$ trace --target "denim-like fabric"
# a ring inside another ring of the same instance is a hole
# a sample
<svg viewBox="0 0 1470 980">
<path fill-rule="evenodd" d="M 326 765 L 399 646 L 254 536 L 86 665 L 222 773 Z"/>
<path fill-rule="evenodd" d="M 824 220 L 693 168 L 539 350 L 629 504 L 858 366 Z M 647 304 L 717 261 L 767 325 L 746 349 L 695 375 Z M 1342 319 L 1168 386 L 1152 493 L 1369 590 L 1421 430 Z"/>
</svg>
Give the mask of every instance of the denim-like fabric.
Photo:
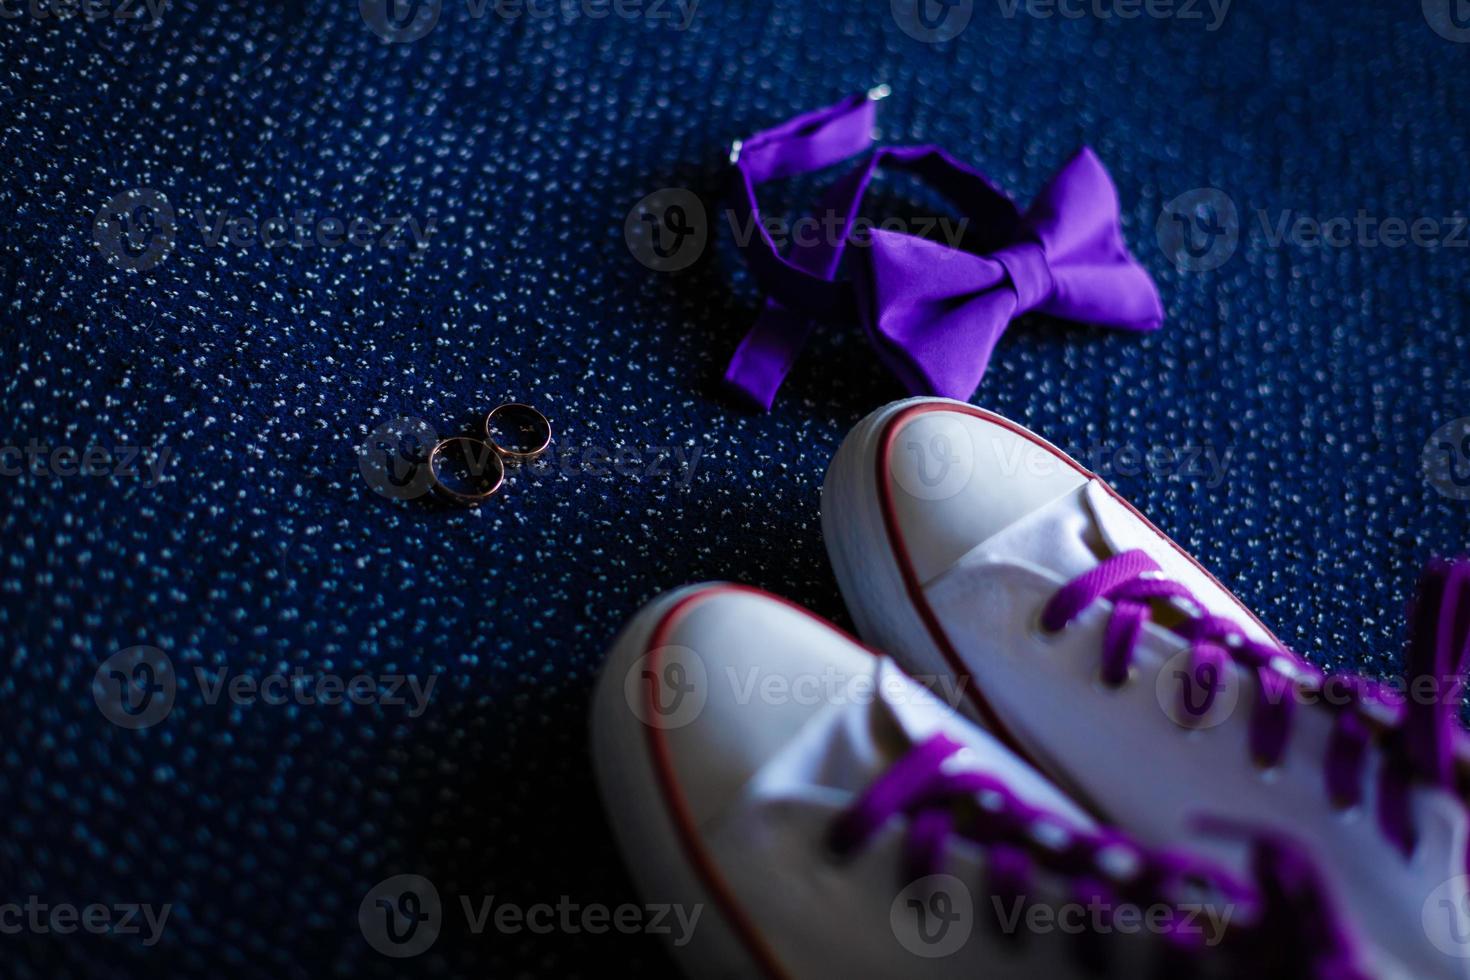
<svg viewBox="0 0 1470 980">
<path fill-rule="evenodd" d="M 1139 338 L 1029 318 L 1003 339 L 976 402 L 1028 424 L 1097 469 L 1238 592 L 1287 642 L 1323 666 L 1393 671 L 1400 655 L 1402 609 L 1423 558 L 1465 549 L 1470 510 L 1451 471 L 1426 480 L 1420 453 L 1463 463 L 1431 433 L 1470 412 L 1464 232 L 1466 44 L 1414 4 L 1237 1 L 1215 30 L 1207 2 L 1196 19 L 1042 15 L 1049 8 L 978 0 L 958 37 L 932 44 L 906 33 L 886 2 L 701 2 L 687 30 L 655 17 L 507 16 L 446 0 L 436 29 L 413 43 L 384 44 L 352 3 L 173 4 L 156 15 L 134 0 L 145 21 L 10 18 L 0 21 L 0 352 L 0 444 L 168 450 L 161 477 L 18 475 L 0 483 L 0 902 L 172 904 L 161 942 L 26 929 L 0 938 L 3 976 L 572 976 L 672 968 L 658 941 L 640 935 L 472 931 L 460 904 L 636 902 L 601 815 L 586 756 L 586 699 L 608 641 L 633 610 L 668 587 L 709 578 L 737 579 L 778 592 L 847 623 L 818 531 L 819 478 L 848 426 L 899 392 L 854 331 L 821 328 L 768 417 L 734 411 L 715 384 L 757 307 L 724 228 L 689 270 L 659 274 L 634 259 L 623 230 L 634 203 L 659 188 L 692 189 L 715 216 L 730 140 L 883 80 L 895 90 L 880 115 L 886 139 L 939 142 L 1027 200 L 1078 142 L 1093 145 L 1119 184 L 1129 245 L 1157 278 L 1169 313 L 1162 332 Z M 552 417 L 563 457 L 474 513 L 383 500 L 364 483 L 355 451 L 378 424 L 402 414 L 452 433 L 509 397 L 532 402 Z M 257 679 L 285 672 L 436 676 L 428 708 L 211 703 L 194 668 Z M 382 957 L 359 932 L 358 907 L 375 883 L 402 872 L 432 879 L 446 907 L 440 938 L 416 959 Z M 171 714 L 143 731 L 110 724 L 90 686 L 98 663 L 135 643 L 165 650 L 181 677 Z M 433 223 L 426 248 L 262 244 L 259 232 L 210 244 L 221 216 L 257 221 L 302 211 L 319 218 Z M 94 243 L 94 219 L 109 198 L 137 187 L 161 193 L 177 214 L 174 248 L 147 272 L 114 268 Z M 1235 205 L 1239 245 L 1219 266 L 1202 229 L 1222 213 L 1188 214 L 1198 259 L 1172 249 L 1165 203 L 1212 186 Z M 1441 247 L 1371 245 L 1392 219 L 1437 219 Z M 1297 217 L 1355 219 L 1326 246 L 1289 233 Z M 913 189 L 893 181 L 886 205 L 901 206 Z"/>
</svg>

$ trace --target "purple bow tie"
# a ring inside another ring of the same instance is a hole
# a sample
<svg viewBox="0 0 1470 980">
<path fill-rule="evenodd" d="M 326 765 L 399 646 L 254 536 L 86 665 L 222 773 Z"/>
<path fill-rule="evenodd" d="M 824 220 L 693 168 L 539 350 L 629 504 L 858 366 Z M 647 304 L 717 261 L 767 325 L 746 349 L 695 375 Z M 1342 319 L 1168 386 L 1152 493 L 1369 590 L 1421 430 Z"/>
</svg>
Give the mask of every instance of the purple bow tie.
<svg viewBox="0 0 1470 980">
<path fill-rule="evenodd" d="M 732 358 L 725 380 L 754 404 L 767 410 L 816 321 L 861 322 L 880 356 L 909 391 L 967 400 L 978 387 L 996 343 L 1013 318 L 1032 310 L 1063 319 L 1134 331 L 1156 330 L 1163 322 L 1162 304 L 1149 274 L 1130 256 L 1121 234 L 1116 190 L 1098 158 L 1084 147 L 1063 167 L 1025 214 L 986 178 L 935 147 L 881 147 L 827 192 L 819 212 L 840 222 L 840 235 L 796 245 L 787 258 L 779 253 L 760 217 L 754 189 L 762 182 L 828 167 L 870 147 L 878 94 L 856 96 L 830 108 L 801 116 L 737 145 L 736 166 L 744 185 L 734 204 L 736 226 L 759 231 L 742 244 L 753 275 L 768 293 L 765 309 Z M 971 226 L 971 252 L 901 232 L 877 229 L 860 239 L 851 239 L 857 208 L 877 167 L 884 164 L 916 174 L 955 203 Z M 852 282 L 833 280 L 847 246 Z"/>
</svg>

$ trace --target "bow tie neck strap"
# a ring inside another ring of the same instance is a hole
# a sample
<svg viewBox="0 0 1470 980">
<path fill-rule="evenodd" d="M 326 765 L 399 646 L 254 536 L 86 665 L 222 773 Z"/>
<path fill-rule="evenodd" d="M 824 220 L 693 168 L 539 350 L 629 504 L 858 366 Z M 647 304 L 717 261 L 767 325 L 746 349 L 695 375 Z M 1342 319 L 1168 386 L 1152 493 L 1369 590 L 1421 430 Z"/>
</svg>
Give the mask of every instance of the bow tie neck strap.
<svg viewBox="0 0 1470 980">
<path fill-rule="evenodd" d="M 757 409 L 767 410 L 817 321 L 847 324 L 859 321 L 859 293 L 852 282 L 835 280 L 853 230 L 861 202 L 878 168 L 885 166 L 910 173 L 936 189 L 962 212 L 975 240 L 996 248 L 1014 240 L 1021 216 L 1014 203 L 986 178 L 935 146 L 880 147 L 828 189 L 815 216 L 819 226 L 831 231 L 812 240 L 798 241 L 784 257 L 772 240 L 759 206 L 757 188 L 762 182 L 823 169 L 871 148 L 876 100 L 871 94 L 855 96 L 837 105 L 804 115 L 739 143 L 733 153 L 738 181 L 732 205 L 733 226 L 744 231 L 738 240 L 752 276 L 767 295 L 761 314 L 733 356 L 724 377 L 732 392 Z"/>
<path fill-rule="evenodd" d="M 731 160 L 749 185 L 753 185 L 815 171 L 837 164 L 870 148 L 874 137 L 877 101 L 872 94 L 856 94 L 834 105 L 797 116 L 786 122 L 755 134 L 732 147 Z"/>
</svg>

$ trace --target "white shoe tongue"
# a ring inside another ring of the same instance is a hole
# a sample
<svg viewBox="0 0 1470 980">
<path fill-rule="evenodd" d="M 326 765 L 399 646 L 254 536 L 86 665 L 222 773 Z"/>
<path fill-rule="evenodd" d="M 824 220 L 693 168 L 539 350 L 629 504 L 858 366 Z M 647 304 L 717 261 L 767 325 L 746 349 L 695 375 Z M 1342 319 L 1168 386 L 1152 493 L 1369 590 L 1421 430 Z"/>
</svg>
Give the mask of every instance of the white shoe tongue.
<svg viewBox="0 0 1470 980">
<path fill-rule="evenodd" d="M 1273 635 L 1204 570 L 1112 494 L 1101 481 L 1094 479 L 1068 494 L 1043 505 L 975 547 L 927 585 L 927 589 L 964 577 L 975 567 L 995 562 L 1023 565 L 1042 570 L 1059 585 L 1098 566 L 1101 558 L 1136 549 L 1144 550 L 1160 567 L 1164 575 L 1186 587 L 1209 612 L 1229 619 L 1255 640 L 1275 643 Z"/>
<path fill-rule="evenodd" d="M 1017 560 L 1042 568 L 1064 582 L 1098 565 L 1098 555 L 1089 545 L 1090 541 L 1100 542 L 1099 531 L 1088 503 L 1088 491 L 1095 481 L 1035 509 L 978 545 L 929 583 L 933 584 L 977 562 L 998 559 Z"/>
<path fill-rule="evenodd" d="M 1170 576 L 1188 580 L 1190 586 L 1199 580 L 1198 568 L 1115 498 L 1096 478 L 1037 508 L 976 546 L 956 563 L 957 568 L 984 559 L 1018 560 L 1045 570 L 1064 582 L 1096 567 L 1101 558 L 1138 548 L 1147 551 Z"/>
<path fill-rule="evenodd" d="M 818 717 L 768 769 L 761 782 L 779 774 L 779 781 L 789 786 L 791 780 L 848 793 L 859 793 L 915 746 L 941 733 L 968 749 L 955 755 L 949 764 L 956 769 L 980 770 L 1003 781 L 1020 799 L 1087 827 L 1094 823 L 1054 785 L 989 734 L 963 717 L 885 657 L 875 659 L 872 689 L 857 692 L 841 710 Z"/>
<path fill-rule="evenodd" d="M 885 657 L 874 657 L 874 670 L 859 683 L 843 687 L 838 705 L 814 719 L 768 768 L 779 770 L 784 779 L 798 779 L 817 786 L 853 792 L 860 791 L 916 745 L 937 732 L 959 730 L 950 736 L 962 741 L 965 725 L 942 704 Z"/>
</svg>

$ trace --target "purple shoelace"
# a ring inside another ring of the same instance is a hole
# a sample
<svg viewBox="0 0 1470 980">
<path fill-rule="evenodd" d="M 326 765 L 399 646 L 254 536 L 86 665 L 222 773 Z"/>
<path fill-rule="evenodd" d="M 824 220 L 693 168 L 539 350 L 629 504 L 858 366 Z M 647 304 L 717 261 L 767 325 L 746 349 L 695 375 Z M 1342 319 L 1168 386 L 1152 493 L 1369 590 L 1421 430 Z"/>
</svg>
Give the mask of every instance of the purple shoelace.
<svg viewBox="0 0 1470 980">
<path fill-rule="evenodd" d="M 1102 681 L 1116 687 L 1127 680 L 1139 635 L 1160 601 L 1170 601 L 1178 619 L 1165 627 L 1191 644 L 1188 677 L 1200 684 L 1180 684 L 1180 716 L 1202 720 L 1209 712 L 1232 662 L 1254 672 L 1258 681 L 1248 740 L 1256 762 L 1266 768 L 1278 763 L 1287 748 L 1298 691 L 1320 695 L 1329 690 L 1340 700 L 1324 764 L 1325 788 L 1336 805 L 1346 807 L 1360 803 L 1369 746 L 1377 736 L 1387 758 L 1380 775 L 1378 818 L 1382 831 L 1408 855 L 1417 841 L 1410 812 L 1412 786 L 1417 781 L 1448 788 L 1454 785 L 1454 746 L 1463 670 L 1470 650 L 1470 562 L 1435 560 L 1425 569 L 1412 615 L 1407 690 L 1428 676 L 1435 682 L 1434 697 L 1404 699 L 1382 683 L 1354 675 L 1326 676 L 1281 646 L 1252 639 L 1230 619 L 1210 614 L 1185 586 L 1165 577 L 1157 564 L 1142 550 L 1129 550 L 1110 558 L 1061 587 L 1042 611 L 1041 628 L 1059 632 L 1100 599 L 1113 604 L 1102 641 Z"/>
<path fill-rule="evenodd" d="M 1072 876 L 1100 874 L 1098 855 L 1112 850 L 1124 864 L 1142 864 L 1133 881 L 1150 883 L 1175 882 L 1194 876 L 1214 877 L 1224 874 L 1212 865 L 1182 855 L 1149 854 L 1122 834 L 1068 828 L 1062 820 L 1017 798 L 1004 782 L 989 774 L 974 770 L 949 771 L 944 764 L 964 747 L 941 733 L 922 743 L 891 767 L 832 825 L 829 845 L 839 854 L 851 853 L 866 844 L 896 812 L 910 816 L 911 824 L 905 847 L 906 869 L 915 877 L 936 873 L 942 866 L 945 847 L 957 833 L 984 844 L 1037 850 L 1048 869 Z M 952 803 L 969 800 L 978 804 L 963 822 L 959 821 Z"/>
<path fill-rule="evenodd" d="M 950 770 L 946 765 L 964 746 L 940 733 L 913 747 L 840 814 L 829 827 L 828 846 L 841 857 L 864 848 L 890 821 L 906 817 L 905 869 L 910 881 L 940 872 L 948 843 L 957 836 L 985 849 L 989 893 L 1003 900 L 1026 900 L 1033 893 L 1032 877 L 1040 870 L 1071 881 L 1072 901 L 1113 911 L 1127 904 L 1171 913 L 1157 923 L 1167 948 L 1164 974 L 1188 976 L 1187 960 L 1205 945 L 1183 903 L 1200 908 L 1199 894 L 1214 896 L 1222 908 L 1233 904 L 1253 911 L 1245 920 L 1234 918 L 1223 954 L 1245 975 L 1318 980 L 1359 980 L 1357 942 L 1338 914 L 1308 856 L 1284 839 L 1263 834 L 1255 840 L 1251 869 L 1256 881 L 1249 887 L 1215 864 L 1180 852 L 1146 848 L 1119 831 L 1075 827 L 1071 822 L 1020 800 L 998 777 L 971 769 Z M 1091 958 L 1098 950 L 1084 946 L 1078 948 Z"/>
<path fill-rule="evenodd" d="M 1315 865 L 1302 849 L 1283 838 L 1269 834 L 1256 835 L 1250 870 L 1261 891 L 1262 913 L 1249 939 L 1236 944 L 1237 958 L 1246 968 L 1239 974 L 1263 977 L 1305 977 L 1314 980 L 1367 980 L 1372 976 L 1362 964 L 1359 943 L 1329 898 L 1329 892 Z"/>
</svg>

